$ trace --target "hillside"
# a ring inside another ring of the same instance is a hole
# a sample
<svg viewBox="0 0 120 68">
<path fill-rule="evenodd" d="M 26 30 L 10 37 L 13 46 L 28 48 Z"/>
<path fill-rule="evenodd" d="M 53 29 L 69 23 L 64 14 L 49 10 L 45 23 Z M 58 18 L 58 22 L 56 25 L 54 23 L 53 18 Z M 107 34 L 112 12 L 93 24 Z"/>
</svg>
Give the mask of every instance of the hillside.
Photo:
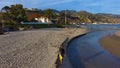
<svg viewBox="0 0 120 68">
<path fill-rule="evenodd" d="M 67 21 L 69 22 L 74 22 L 79 23 L 83 22 L 88 23 L 95 23 L 93 22 L 102 23 L 107 23 L 105 22 L 110 23 L 119 23 L 120 21 L 120 15 L 113 14 L 101 13 L 94 14 L 86 11 L 79 11 L 79 12 L 72 10 L 67 10 L 66 12 L 68 13 L 66 13 L 67 17 Z M 65 12 L 65 11 L 61 11 L 64 12 Z M 61 12 L 60 11 L 60 13 L 61 13 Z M 72 20 L 73 21 L 71 21 L 71 20 Z"/>
<path fill-rule="evenodd" d="M 119 23 L 120 21 L 120 15 L 112 14 L 101 13 L 99 13 L 95 15 L 99 15 L 104 16 L 107 21 L 111 23 Z"/>
<path fill-rule="evenodd" d="M 0 16 L 0 23 L 3 22 L 4 19 L 4 23 L 17 23 L 19 24 L 22 20 L 22 22 L 26 21 L 25 22 L 27 21 L 31 22 L 35 21 L 35 18 L 38 17 L 42 16 L 45 17 L 49 18 L 51 22 L 60 24 L 64 24 L 66 18 L 67 21 L 67 24 L 80 23 L 95 23 L 93 22 L 102 23 L 119 23 L 120 21 L 120 15 L 114 14 L 100 13 L 94 14 L 90 12 L 84 11 L 67 10 L 57 11 L 59 10 L 51 9 L 47 9 L 43 10 L 35 8 L 30 9 L 22 7 L 24 6 L 20 4 L 15 4 L 17 5 L 9 6 L 5 6 L 1 9 Z"/>
<path fill-rule="evenodd" d="M 60 23 L 64 23 L 65 19 L 65 15 L 66 15 L 67 23 L 71 24 L 76 23 L 84 23 L 82 22 L 87 23 L 95 23 L 93 22 L 102 23 L 107 23 L 105 22 L 110 23 L 119 23 L 120 21 L 120 15 L 113 14 L 101 13 L 94 14 L 86 11 L 80 11 L 70 10 L 66 10 L 58 11 L 54 9 L 49 9 L 53 12 L 51 13 L 54 14 L 51 19 L 57 19 L 58 21 L 56 22 Z M 35 13 L 43 14 L 44 16 L 43 12 L 44 13 L 45 10 L 41 10 L 42 13 L 39 13 L 39 10 L 38 12 L 33 12 Z M 29 14 L 34 13 L 32 12 L 33 11 L 29 12 Z"/>
</svg>

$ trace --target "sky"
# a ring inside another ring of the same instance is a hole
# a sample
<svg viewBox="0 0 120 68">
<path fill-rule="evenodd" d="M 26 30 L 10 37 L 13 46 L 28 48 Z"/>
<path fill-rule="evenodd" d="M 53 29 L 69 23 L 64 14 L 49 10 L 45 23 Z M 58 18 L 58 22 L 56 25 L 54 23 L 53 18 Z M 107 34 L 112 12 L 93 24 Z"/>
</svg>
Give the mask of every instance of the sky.
<svg viewBox="0 0 120 68">
<path fill-rule="evenodd" d="M 13 4 L 24 4 L 22 5 L 26 8 L 32 8 L 45 9 L 50 8 L 60 10 L 67 10 L 65 9 L 70 10 L 75 10 L 79 11 L 81 10 L 85 10 L 89 12 L 96 13 L 106 13 L 119 14 L 120 16 L 120 0 L 0 0 L 0 10 L 3 6 L 7 6 L 5 5 L 9 6 Z"/>
</svg>

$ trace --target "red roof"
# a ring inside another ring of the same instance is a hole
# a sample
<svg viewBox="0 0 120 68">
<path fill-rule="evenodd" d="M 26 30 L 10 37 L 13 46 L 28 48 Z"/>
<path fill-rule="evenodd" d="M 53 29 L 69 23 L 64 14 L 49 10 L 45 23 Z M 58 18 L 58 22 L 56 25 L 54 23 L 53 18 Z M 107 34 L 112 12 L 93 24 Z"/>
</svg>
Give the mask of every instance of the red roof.
<svg viewBox="0 0 120 68">
<path fill-rule="evenodd" d="M 43 16 L 44 15 L 37 13 L 33 13 L 35 14 L 29 14 L 28 17 L 29 22 L 30 21 L 34 19 L 35 18 L 39 18 Z"/>
</svg>

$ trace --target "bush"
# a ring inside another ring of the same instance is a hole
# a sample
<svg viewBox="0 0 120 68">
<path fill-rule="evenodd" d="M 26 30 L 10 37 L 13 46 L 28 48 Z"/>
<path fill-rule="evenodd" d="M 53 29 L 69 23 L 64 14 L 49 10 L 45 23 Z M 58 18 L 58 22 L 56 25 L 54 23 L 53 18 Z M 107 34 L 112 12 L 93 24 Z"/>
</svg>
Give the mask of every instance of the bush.
<svg viewBox="0 0 120 68">
<path fill-rule="evenodd" d="M 19 29 L 18 28 L 19 24 L 11 23 L 5 23 L 4 26 L 5 24 L 5 28 L 7 28 L 11 31 L 15 31 Z"/>
<path fill-rule="evenodd" d="M 24 30 L 36 29 L 45 28 L 54 28 L 54 27 L 58 28 L 62 28 L 65 27 L 61 24 L 22 24 L 8 23 L 3 24 L 6 26 L 4 27 L 9 29 L 9 31 L 15 31 L 20 29 L 18 28 L 24 28 Z M 1 32 L 2 34 L 2 31 Z"/>
<path fill-rule="evenodd" d="M 1 28 L 0 31 L 0 35 L 4 34 L 3 30 Z"/>
<path fill-rule="evenodd" d="M 22 25 L 24 28 L 28 28 L 32 27 L 36 29 L 43 28 L 53 28 L 54 27 L 59 28 L 63 28 L 63 25 L 57 24 L 30 24 L 32 25 L 28 24 L 24 24 Z"/>
</svg>

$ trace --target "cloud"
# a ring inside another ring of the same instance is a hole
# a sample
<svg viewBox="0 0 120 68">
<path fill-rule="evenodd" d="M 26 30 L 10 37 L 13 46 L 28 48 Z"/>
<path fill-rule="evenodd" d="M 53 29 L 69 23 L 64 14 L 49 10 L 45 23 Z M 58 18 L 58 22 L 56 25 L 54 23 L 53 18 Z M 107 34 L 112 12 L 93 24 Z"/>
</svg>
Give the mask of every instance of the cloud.
<svg viewBox="0 0 120 68">
<path fill-rule="evenodd" d="M 62 0 L 64 1 L 56 0 L 50 0 L 50 1 L 46 3 L 43 5 L 41 6 L 47 6 L 56 5 L 64 3 L 68 3 L 73 1 L 75 0 Z"/>
</svg>

